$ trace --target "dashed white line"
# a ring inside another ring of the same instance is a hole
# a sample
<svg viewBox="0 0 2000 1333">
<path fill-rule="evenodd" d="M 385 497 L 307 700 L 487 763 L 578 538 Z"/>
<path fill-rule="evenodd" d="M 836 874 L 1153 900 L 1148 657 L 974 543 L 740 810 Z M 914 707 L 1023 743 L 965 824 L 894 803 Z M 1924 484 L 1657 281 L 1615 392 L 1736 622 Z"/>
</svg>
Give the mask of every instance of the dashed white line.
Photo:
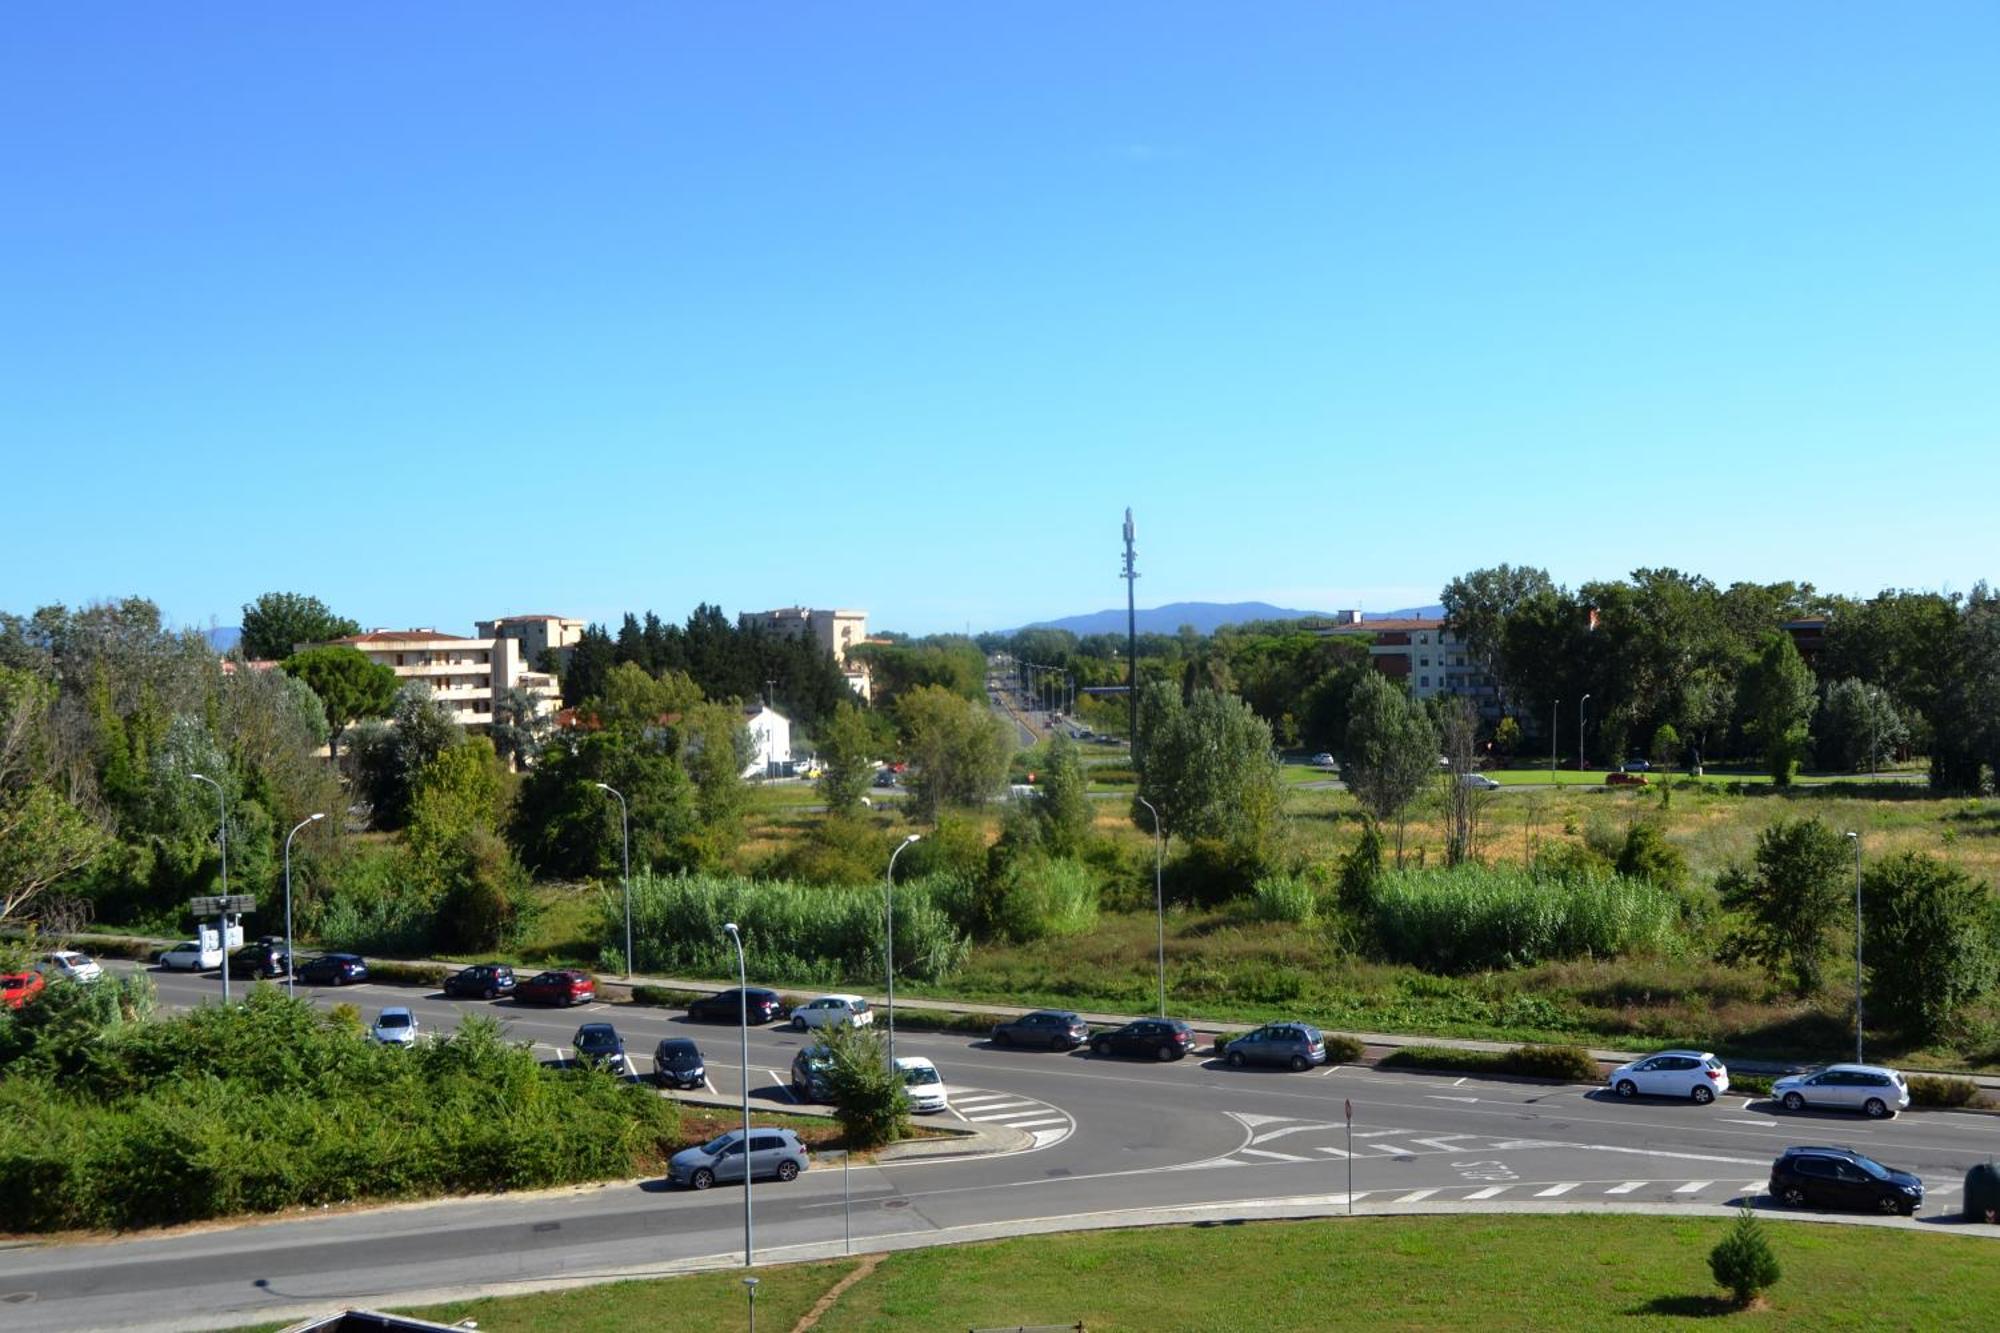
<svg viewBox="0 0 2000 1333">
<path fill-rule="evenodd" d="M 971 1104 L 975 1110 L 982 1112 L 991 1112 L 1015 1110 L 1032 1107 L 1039 1105 L 1033 1100 L 1014 1100 L 987 1104 Z"/>
<path fill-rule="evenodd" d="M 1020 1118 L 1003 1118 L 996 1121 L 989 1119 L 983 1122 L 998 1123 L 1011 1128 L 1027 1130 L 1067 1124 L 1069 1118 L 1065 1115 L 1039 1116 L 1024 1119 Z"/>
<path fill-rule="evenodd" d="M 1672 1193 L 1679 1194 L 1690 1194 L 1697 1193 L 1715 1183 L 1709 1180 L 1698 1180 L 1688 1182 L 1677 1187 Z"/>
<path fill-rule="evenodd" d="M 1575 1182 L 1557 1184 L 1536 1192 L 1534 1197 L 1541 1198 L 1549 1198 L 1561 1196 L 1577 1187 Z"/>
<path fill-rule="evenodd" d="M 1312 1160 L 1302 1156 L 1250 1147 L 1239 1150 L 1239 1155 L 1246 1156 L 1253 1156 L 1285 1162 L 1302 1162 Z"/>
<path fill-rule="evenodd" d="M 1651 1182 L 1643 1181 L 1628 1181 L 1604 1191 L 1609 1195 L 1620 1195 L 1632 1193 L 1644 1187 Z"/>
<path fill-rule="evenodd" d="M 1438 1193 L 1439 1189 L 1431 1188 L 1414 1190 L 1392 1201 L 1399 1204 L 1420 1202 Z"/>
<path fill-rule="evenodd" d="M 1480 1200 L 1492 1198 L 1509 1189 L 1511 1185 L 1494 1185 L 1483 1188 L 1472 1193 L 1467 1196 L 1468 1200 Z"/>
<path fill-rule="evenodd" d="M 1338 1158 L 1346 1159 L 1349 1155 L 1347 1152 L 1337 1147 L 1321 1145 L 1317 1150 L 1322 1153 Z"/>
<path fill-rule="evenodd" d="M 1773 1128 L 1777 1127 L 1771 1122 L 1762 1120 L 1754 1120 L 1739 1118 L 1725 1118 L 1724 1123 L 1755 1126 L 1761 1128 Z"/>
</svg>

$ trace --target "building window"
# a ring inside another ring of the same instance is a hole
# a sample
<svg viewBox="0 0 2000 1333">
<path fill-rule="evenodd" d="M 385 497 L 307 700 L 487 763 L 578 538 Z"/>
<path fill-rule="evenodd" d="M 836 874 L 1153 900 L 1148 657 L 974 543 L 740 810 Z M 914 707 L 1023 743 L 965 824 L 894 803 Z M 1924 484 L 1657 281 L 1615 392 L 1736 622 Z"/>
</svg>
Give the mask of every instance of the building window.
<svg viewBox="0 0 2000 1333">
<path fill-rule="evenodd" d="M 1425 667 L 1429 666 L 1428 657 L 1426 656 L 1419 659 L 1419 665 Z"/>
<path fill-rule="evenodd" d="M 1427 675 L 1419 677 L 1419 685 L 1423 688 L 1428 688 L 1430 684 L 1429 677 Z"/>
</svg>

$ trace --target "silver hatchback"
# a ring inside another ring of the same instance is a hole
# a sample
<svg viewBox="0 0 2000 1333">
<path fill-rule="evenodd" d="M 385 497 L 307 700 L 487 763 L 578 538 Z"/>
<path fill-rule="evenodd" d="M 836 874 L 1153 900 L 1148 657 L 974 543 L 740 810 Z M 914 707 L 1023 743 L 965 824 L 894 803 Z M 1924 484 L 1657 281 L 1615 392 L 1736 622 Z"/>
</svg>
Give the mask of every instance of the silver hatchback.
<svg viewBox="0 0 2000 1333">
<path fill-rule="evenodd" d="M 1296 1022 L 1281 1022 L 1267 1025 L 1230 1041 L 1225 1048 L 1225 1062 L 1236 1069 L 1251 1063 L 1281 1066 L 1299 1073 L 1327 1061 L 1327 1056 L 1322 1033 L 1312 1025 Z"/>
<path fill-rule="evenodd" d="M 1873 1118 L 1885 1118 L 1909 1107 L 1910 1096 L 1906 1080 L 1900 1072 L 1889 1068 L 1856 1064 L 1834 1064 L 1812 1073 L 1790 1076 L 1774 1081 L 1772 1096 L 1789 1111 L 1798 1112 L 1808 1107 L 1859 1110 Z"/>
<path fill-rule="evenodd" d="M 745 1177 L 744 1131 L 734 1129 L 706 1143 L 680 1151 L 669 1160 L 668 1180 L 698 1190 L 706 1190 L 719 1181 L 741 1181 Z M 752 1127 L 747 1157 L 751 1176 L 790 1182 L 809 1166 L 807 1149 L 792 1130 Z"/>
</svg>

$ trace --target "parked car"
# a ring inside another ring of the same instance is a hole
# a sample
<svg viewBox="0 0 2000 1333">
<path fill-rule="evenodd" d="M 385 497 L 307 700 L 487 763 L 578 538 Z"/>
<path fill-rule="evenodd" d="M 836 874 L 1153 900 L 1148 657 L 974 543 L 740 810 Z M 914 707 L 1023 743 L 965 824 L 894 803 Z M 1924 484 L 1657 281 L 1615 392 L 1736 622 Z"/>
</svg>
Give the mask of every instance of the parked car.
<svg viewBox="0 0 2000 1333">
<path fill-rule="evenodd" d="M 737 1181 L 745 1178 L 744 1131 L 733 1129 L 704 1144 L 682 1150 L 670 1159 L 667 1178 L 673 1183 L 704 1191 L 719 1181 Z M 788 1183 L 809 1166 L 807 1149 L 792 1130 L 753 1127 L 749 1137 L 748 1174 L 753 1177 L 772 1177 Z"/>
<path fill-rule="evenodd" d="M 1464 787 L 1479 790 L 1497 790 L 1503 785 L 1496 780 L 1483 774 L 1469 772 L 1458 775 L 1458 783 Z"/>
<path fill-rule="evenodd" d="M 1089 1040 L 1090 1028 L 1078 1014 L 1068 1011 L 1038 1010 L 992 1027 L 991 1040 L 996 1045 L 1011 1045 L 1041 1047 L 1061 1051 L 1071 1050 Z"/>
<path fill-rule="evenodd" d="M 0 973 L 0 1008 L 18 1010 L 43 992 L 46 987 L 45 977 L 38 971 Z"/>
<path fill-rule="evenodd" d="M 386 1045 L 412 1046 L 417 1042 L 419 1024 L 411 1011 L 405 1007 L 389 1007 L 382 1010 L 370 1033 L 376 1041 Z"/>
<path fill-rule="evenodd" d="M 453 997 L 473 997 L 491 1000 L 515 993 L 517 982 L 511 966 L 499 964 L 483 964 L 465 967 L 445 980 L 441 989 L 445 995 Z"/>
<path fill-rule="evenodd" d="M 1842 1063 L 1830 1065 L 1816 1072 L 1785 1077 L 1774 1081 L 1772 1095 L 1787 1111 L 1798 1112 L 1810 1107 L 1859 1110 L 1873 1118 L 1886 1118 L 1908 1107 L 1910 1096 L 1906 1080 L 1900 1072 L 1884 1067 Z"/>
<path fill-rule="evenodd" d="M 572 1042 L 576 1064 L 609 1069 L 615 1072 L 623 1072 L 626 1062 L 625 1041 L 612 1024 L 604 1022 L 582 1024 L 573 1035 Z"/>
<path fill-rule="evenodd" d="M 897 774 L 891 769 L 884 768 L 875 774 L 873 785 L 879 788 L 895 788 L 898 784 Z"/>
<path fill-rule="evenodd" d="M 1090 1049 L 1094 1055 L 1150 1056 L 1162 1061 L 1183 1058 L 1193 1046 L 1193 1031 L 1185 1021 L 1174 1019 L 1141 1019 L 1109 1032 L 1098 1033 L 1090 1039 Z"/>
<path fill-rule="evenodd" d="M 593 978 L 589 974 L 574 970 L 559 969 L 541 972 L 527 981 L 517 984 L 514 994 L 517 1003 L 572 1005 L 592 1002 L 596 998 Z"/>
<path fill-rule="evenodd" d="M 939 1071 L 930 1059 L 923 1057 L 898 1057 L 893 1064 L 901 1073 L 910 1110 L 920 1113 L 943 1112 L 949 1108 L 948 1089 Z"/>
<path fill-rule="evenodd" d="M 745 1007 L 743 997 L 747 996 L 748 1020 L 753 1024 L 767 1023 L 784 1015 L 782 997 L 774 991 L 762 988 L 737 989 L 732 988 L 693 1001 L 688 1007 L 687 1017 L 692 1020 L 737 1023 L 742 1022 Z"/>
<path fill-rule="evenodd" d="M 1322 1033 L 1316 1027 L 1298 1022 L 1281 1022 L 1265 1025 L 1228 1042 L 1223 1054 L 1228 1066 L 1240 1068 L 1251 1063 L 1283 1066 L 1299 1072 L 1327 1062 L 1327 1054 Z"/>
<path fill-rule="evenodd" d="M 1709 1104 L 1730 1087 L 1727 1068 L 1713 1053 L 1688 1050 L 1669 1050 L 1619 1066 L 1608 1075 L 1607 1085 L 1620 1096 L 1628 1099 L 1641 1095 L 1690 1099 L 1698 1104 Z"/>
<path fill-rule="evenodd" d="M 329 984 L 338 986 L 366 980 L 368 975 L 364 959 L 350 953 L 329 953 L 309 959 L 298 966 L 297 980 L 313 984 Z"/>
<path fill-rule="evenodd" d="M 1335 767 L 1337 762 L 1334 756 L 1328 752 L 1320 752 L 1312 756 L 1308 762 L 1313 767 L 1330 769 Z"/>
<path fill-rule="evenodd" d="M 795 1100 L 820 1104 L 829 1103 L 833 1097 L 830 1075 L 833 1064 L 832 1051 L 825 1046 L 816 1044 L 801 1048 L 795 1055 L 790 1068 L 789 1086 Z"/>
<path fill-rule="evenodd" d="M 1769 1186 L 1772 1197 L 1792 1206 L 1814 1205 L 1832 1208 L 1855 1208 L 1910 1216 L 1923 1205 L 1924 1189 L 1922 1181 L 1912 1173 L 1890 1168 L 1846 1147 L 1795 1146 L 1787 1148 L 1773 1163 Z"/>
<path fill-rule="evenodd" d="M 1629 759 L 1621 766 L 1623 771 L 1630 773 L 1637 773 L 1650 772 L 1652 768 L 1651 762 L 1644 758 Z"/>
<path fill-rule="evenodd" d="M 654 1080 L 659 1087 L 690 1089 L 703 1087 L 706 1083 L 705 1062 L 696 1042 L 685 1038 L 668 1038 L 658 1042 L 654 1055 Z"/>
<path fill-rule="evenodd" d="M 220 967 L 223 955 L 220 949 L 205 950 L 197 941 L 184 941 L 156 954 L 154 960 L 161 969 L 175 971 L 201 971 Z"/>
<path fill-rule="evenodd" d="M 1621 771 L 1608 773 L 1605 780 L 1605 786 L 1649 786 L 1649 780 L 1644 774 Z"/>
<path fill-rule="evenodd" d="M 270 978 L 285 975 L 290 969 L 290 957 L 281 938 L 273 940 L 267 938 L 241 947 L 231 955 L 230 967 L 233 974 L 248 977 Z"/>
<path fill-rule="evenodd" d="M 56 950 L 42 955 L 35 968 L 47 978 L 54 978 L 86 984 L 101 980 L 103 973 L 102 967 L 86 954 L 69 950 Z"/>
<path fill-rule="evenodd" d="M 856 1028 L 872 1025 L 874 1020 L 872 1008 L 866 999 L 857 995 L 835 994 L 820 997 L 794 1009 L 791 1016 L 792 1026 L 799 1031 L 834 1025 L 844 1025 Z"/>
</svg>

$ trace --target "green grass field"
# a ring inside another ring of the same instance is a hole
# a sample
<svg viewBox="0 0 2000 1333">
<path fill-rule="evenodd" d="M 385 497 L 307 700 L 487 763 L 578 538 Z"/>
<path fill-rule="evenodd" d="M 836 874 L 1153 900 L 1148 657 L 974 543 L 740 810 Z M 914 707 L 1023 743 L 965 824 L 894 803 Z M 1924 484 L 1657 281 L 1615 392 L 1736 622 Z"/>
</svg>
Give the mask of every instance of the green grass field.
<svg viewBox="0 0 2000 1333">
<path fill-rule="evenodd" d="M 1725 1316 L 1761 1329 L 1987 1328 L 2000 1308 L 2000 1250 L 1990 1238 L 1798 1223 L 1765 1223 L 1783 1275 L 1762 1309 L 1734 1314 L 1709 1273 L 1706 1255 L 1730 1224 L 1721 1220 L 1613 1216 L 1375 1218 L 1145 1229 L 1041 1237 L 892 1254 L 843 1292 L 814 1327 L 822 1333 L 1081 1325 L 1091 1333 L 1244 1330 L 1309 1333 L 1331 1328 L 1536 1330 L 1602 1327 L 1673 1330 L 1696 1318 Z M 746 1302 L 739 1271 L 432 1307 L 415 1312 L 442 1323 L 471 1318 L 491 1333 L 584 1329 L 603 1332 L 742 1330 Z M 759 1270 L 758 1326 L 787 1330 L 862 1259 Z"/>
</svg>

